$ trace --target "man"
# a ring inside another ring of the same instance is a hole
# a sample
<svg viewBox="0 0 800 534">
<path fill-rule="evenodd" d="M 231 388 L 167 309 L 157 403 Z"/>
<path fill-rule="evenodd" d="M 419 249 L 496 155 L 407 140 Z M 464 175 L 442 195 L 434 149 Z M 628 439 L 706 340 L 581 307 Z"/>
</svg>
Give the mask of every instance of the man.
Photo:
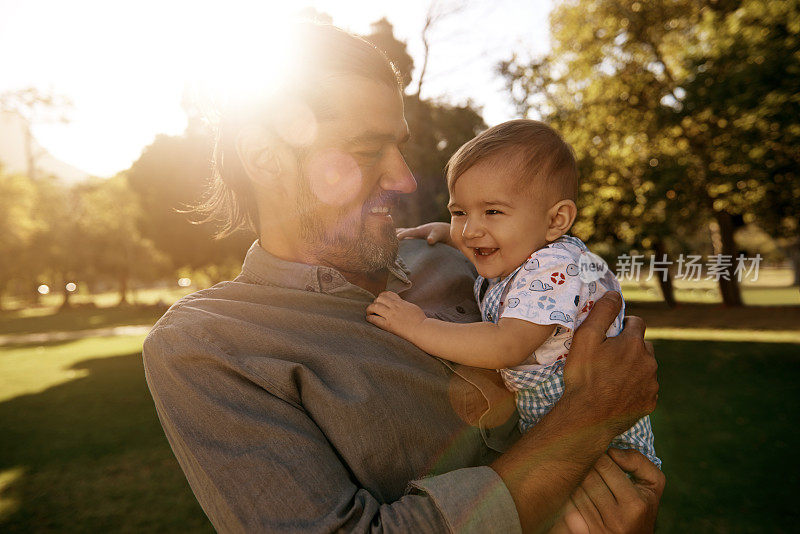
<svg viewBox="0 0 800 534">
<path fill-rule="evenodd" d="M 520 438 L 512 400 L 493 371 L 452 367 L 364 321 L 366 305 L 382 290 L 389 288 L 441 319 L 464 321 L 480 320 L 471 293 L 473 274 L 467 262 L 454 250 L 409 240 L 399 250 L 390 214 L 396 197 L 417 187 L 400 151 L 408 135 L 396 73 L 383 55 L 364 41 L 330 26 L 305 25 L 291 51 L 293 72 L 283 75 L 280 86 L 225 110 L 216 147 L 217 181 L 205 207 L 211 215 L 224 213 L 230 229 L 249 224 L 260 237 L 247 254 L 240 277 L 181 299 L 156 325 L 144 344 L 145 373 L 166 435 L 203 509 L 219 531 L 287 531 L 506 532 L 547 530 L 565 509 L 554 529 L 635 532 L 652 530 L 664 476 L 637 452 L 605 451 L 611 439 L 654 408 L 657 388 L 652 350 L 643 340 L 644 324 L 632 317 L 620 337 L 605 340 L 603 334 L 619 310 L 619 299 L 603 298 L 575 336 L 565 376 L 567 390 L 559 404 L 532 430 Z"/>
</svg>

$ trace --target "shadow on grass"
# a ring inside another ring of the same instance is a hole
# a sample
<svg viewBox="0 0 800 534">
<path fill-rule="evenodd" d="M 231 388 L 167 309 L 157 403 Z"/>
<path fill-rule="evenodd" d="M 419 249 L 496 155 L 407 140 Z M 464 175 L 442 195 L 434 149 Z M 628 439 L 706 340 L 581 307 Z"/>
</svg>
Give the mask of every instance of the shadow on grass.
<svg viewBox="0 0 800 534">
<path fill-rule="evenodd" d="M 800 407 L 797 385 L 800 374 L 800 345 L 794 344 L 679 341 L 655 341 L 654 345 L 659 363 L 659 405 L 652 418 L 658 452 L 664 463 L 667 485 L 659 516 L 659 532 L 795 532 L 800 515 L 794 497 L 799 481 L 796 452 L 800 449 L 800 430 L 797 425 L 797 414 Z"/>
<path fill-rule="evenodd" d="M 87 375 L 36 394 L 25 395 L 0 403 L 0 471 L 16 473 L 0 494 L 0 503 L 15 502 L 16 509 L 0 516 L 0 532 L 60 531 L 137 531 L 182 532 L 211 531 L 210 525 L 194 499 L 161 431 L 143 376 L 140 353 L 85 360 L 72 368 Z M 793 532 L 800 517 L 794 496 L 799 481 L 795 453 L 800 447 L 796 417 L 800 403 L 796 385 L 800 376 L 800 345 L 767 343 L 732 343 L 685 341 L 655 341 L 661 386 L 659 407 L 653 416 L 657 451 L 663 460 L 668 481 L 659 516 L 659 532 Z"/>
<path fill-rule="evenodd" d="M 626 314 L 642 316 L 649 327 L 696 328 L 705 328 L 729 330 L 744 329 L 771 330 L 790 330 L 795 331 L 800 329 L 800 306 L 793 305 L 779 306 L 749 306 L 729 308 L 719 304 L 680 303 L 674 308 L 670 308 L 663 302 L 645 302 L 635 301 L 626 303 Z"/>
<path fill-rule="evenodd" d="M 11 470 L 13 474 L 0 495 L 6 513 L 0 514 L 0 529 L 4 532 L 25 532 L 49 530 L 76 532 L 135 531 L 182 532 L 211 531 L 211 526 L 193 496 L 165 439 L 144 381 L 140 354 L 85 360 L 71 368 L 88 375 L 48 389 L 41 393 L 21 396 L 0 403 L 0 424 L 3 430 L 0 436 L 0 472 Z"/>
<path fill-rule="evenodd" d="M 154 324 L 159 317 L 163 315 L 168 307 L 154 305 L 152 306 L 123 306 L 103 308 L 87 307 L 80 307 L 59 311 L 55 309 L 47 315 L 25 315 L 24 310 L 0 312 L 0 335 L 83 330 L 128 325 L 143 325 Z"/>
<path fill-rule="evenodd" d="M 67 339 L 63 340 L 45 341 L 11 343 L 0 345 L 0 349 L 3 351 L 7 351 L 21 349 L 26 349 L 41 348 L 43 349 L 59 347 L 73 342 L 76 340 Z M 0 358 L 4 357 L 3 356 L 2 352 L 0 352 Z"/>
</svg>

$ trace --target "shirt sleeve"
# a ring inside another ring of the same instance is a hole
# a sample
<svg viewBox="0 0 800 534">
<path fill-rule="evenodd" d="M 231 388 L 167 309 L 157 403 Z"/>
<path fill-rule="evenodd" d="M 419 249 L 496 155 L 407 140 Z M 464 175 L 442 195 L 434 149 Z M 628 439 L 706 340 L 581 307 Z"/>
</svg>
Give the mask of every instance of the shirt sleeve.
<svg viewBox="0 0 800 534">
<path fill-rule="evenodd" d="M 572 257 L 562 251 L 552 252 L 548 249 L 543 249 L 530 258 L 509 283 L 509 288 L 503 300 L 503 307 L 499 317 L 515 318 L 541 325 L 559 325 L 571 330 L 576 328 L 582 282 L 579 276 L 579 268 Z"/>
<path fill-rule="evenodd" d="M 520 532 L 519 520 L 511 495 L 497 473 L 489 467 L 466 468 L 409 483 L 408 492 L 394 503 L 382 503 L 358 483 L 339 458 L 335 449 L 300 404 L 276 388 L 263 386 L 265 377 L 251 376 L 226 364 L 229 356 L 209 339 L 198 338 L 173 324 L 158 325 L 145 342 L 143 355 L 146 378 L 164 431 L 195 495 L 218 532 L 335 532 L 443 532 L 474 533 L 490 531 Z"/>
</svg>

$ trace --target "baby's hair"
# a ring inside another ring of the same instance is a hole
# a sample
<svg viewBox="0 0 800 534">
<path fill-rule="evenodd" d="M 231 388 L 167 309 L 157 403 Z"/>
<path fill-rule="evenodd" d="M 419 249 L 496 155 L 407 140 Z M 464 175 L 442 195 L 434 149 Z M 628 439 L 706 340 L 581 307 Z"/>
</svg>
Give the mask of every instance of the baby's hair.
<svg viewBox="0 0 800 534">
<path fill-rule="evenodd" d="M 576 201 L 578 176 L 577 165 L 573 150 L 553 128 L 542 122 L 528 119 L 517 119 L 502 123 L 486 130 L 460 147 L 450 159 L 446 168 L 446 176 L 448 188 L 451 193 L 458 178 L 475 164 L 489 157 L 497 158 L 499 165 L 517 165 L 519 172 L 519 185 L 521 189 L 530 190 L 537 189 L 548 189 L 561 198 Z"/>
</svg>

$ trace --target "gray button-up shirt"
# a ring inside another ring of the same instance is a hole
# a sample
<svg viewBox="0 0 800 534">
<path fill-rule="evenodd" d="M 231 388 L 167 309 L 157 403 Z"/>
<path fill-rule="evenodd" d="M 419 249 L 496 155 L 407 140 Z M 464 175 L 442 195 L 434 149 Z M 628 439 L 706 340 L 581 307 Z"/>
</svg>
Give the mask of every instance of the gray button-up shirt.
<svg viewBox="0 0 800 534">
<path fill-rule="evenodd" d="M 166 436 L 200 504 L 218 531 L 313 532 L 350 531 L 433 532 L 516 532 L 520 529 L 516 509 L 506 486 L 488 464 L 519 437 L 513 400 L 494 371 L 463 367 L 429 356 L 410 343 L 365 321 L 365 309 L 374 297 L 331 268 L 286 262 L 269 254 L 255 243 L 248 253 L 239 277 L 181 299 L 161 318 L 145 341 L 143 354 L 147 380 Z M 422 240 L 403 241 L 398 261 L 392 268 L 387 288 L 420 305 L 428 315 L 451 321 L 473 322 L 481 319 L 471 293 L 474 277 L 470 264 L 457 251 L 442 245 L 430 247 Z"/>
</svg>

